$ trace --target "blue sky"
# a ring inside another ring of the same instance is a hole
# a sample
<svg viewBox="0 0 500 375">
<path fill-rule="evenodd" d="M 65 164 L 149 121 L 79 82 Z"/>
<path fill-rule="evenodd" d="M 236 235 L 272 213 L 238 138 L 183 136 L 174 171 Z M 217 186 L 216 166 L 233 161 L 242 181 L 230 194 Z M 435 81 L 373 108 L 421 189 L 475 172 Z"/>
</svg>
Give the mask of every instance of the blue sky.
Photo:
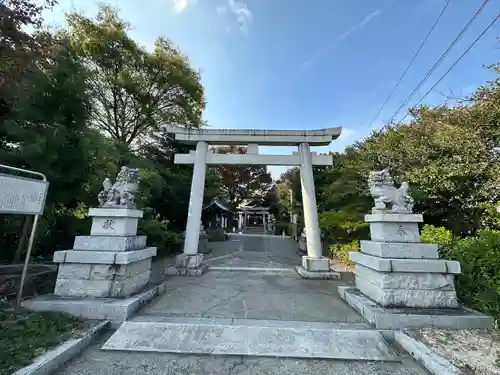
<svg viewBox="0 0 500 375">
<path fill-rule="evenodd" d="M 353 142 L 369 134 L 372 120 L 445 4 L 446 0 L 156 0 L 116 0 L 112 1 L 76 0 L 60 0 L 60 4 L 45 16 L 48 25 L 63 25 L 65 12 L 75 10 L 94 15 L 98 4 L 110 4 L 120 9 L 121 16 L 131 24 L 131 35 L 144 46 L 151 47 L 157 36 L 165 36 L 174 41 L 189 58 L 193 66 L 200 71 L 206 92 L 207 106 L 204 116 L 212 128 L 312 129 L 343 126 L 344 134 L 330 145 L 316 151 L 340 151 Z M 390 118 L 483 2 L 483 0 L 452 0 L 441 20 L 405 78 L 372 127 L 379 127 Z M 443 103 L 450 96 L 466 96 L 493 76 L 482 66 L 499 61 L 500 22 L 498 21 L 424 101 L 429 104 Z M 500 11 L 499 1 L 492 0 L 437 70 L 409 104 L 413 104 L 427 91 Z M 291 153 L 293 149 L 261 147 L 263 153 Z M 285 168 L 271 167 L 272 175 L 277 176 Z"/>
</svg>

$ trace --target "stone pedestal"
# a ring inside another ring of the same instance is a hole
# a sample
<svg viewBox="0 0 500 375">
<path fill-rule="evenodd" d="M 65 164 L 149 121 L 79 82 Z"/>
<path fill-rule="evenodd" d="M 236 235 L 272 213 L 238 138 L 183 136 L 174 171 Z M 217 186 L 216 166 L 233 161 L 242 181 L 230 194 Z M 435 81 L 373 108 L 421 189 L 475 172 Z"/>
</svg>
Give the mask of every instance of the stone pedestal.
<svg viewBox="0 0 500 375">
<path fill-rule="evenodd" d="M 355 309 L 378 328 L 386 328 L 397 329 L 427 327 L 456 328 L 488 328 L 493 321 L 482 315 L 463 308 L 459 305 L 454 284 L 455 275 L 460 274 L 460 262 L 439 259 L 437 244 L 421 244 L 418 224 L 423 221 L 422 215 L 414 214 L 366 214 L 365 219 L 369 224 L 372 241 L 360 241 L 361 252 L 350 252 L 349 257 L 355 264 L 355 280 L 356 290 L 345 287 L 339 287 L 339 294 Z"/>
<path fill-rule="evenodd" d="M 59 264 L 57 279 L 53 296 L 41 296 L 23 302 L 24 307 L 40 311 L 58 311 L 89 319 L 109 319 L 116 323 L 125 320 L 144 303 L 165 290 L 164 284 L 148 285 L 151 273 L 151 262 L 157 251 L 156 247 L 146 247 L 146 236 L 137 236 L 138 221 L 144 213 L 140 210 L 125 208 L 91 208 L 88 213 L 92 218 L 91 234 L 87 236 L 76 236 L 72 250 L 58 251 L 54 253 L 53 261 Z"/>
<path fill-rule="evenodd" d="M 305 232 L 303 231 L 299 237 L 299 250 L 304 253 L 307 252 L 307 244 Z"/>
<path fill-rule="evenodd" d="M 207 268 L 207 266 L 203 264 L 203 254 L 198 253 L 193 255 L 187 254 L 180 254 L 176 256 L 176 262 L 175 266 L 166 269 L 166 275 L 171 276 L 199 276 L 203 275 Z"/>
<path fill-rule="evenodd" d="M 355 276 L 356 288 L 365 295 L 383 307 L 442 308 L 458 308 L 458 302 L 455 291 L 454 278 L 456 274 L 460 274 L 460 266 L 458 262 L 438 259 L 438 245 L 420 243 L 420 238 L 418 224 L 423 221 L 422 215 L 412 214 L 371 214 L 364 217 L 369 224 L 372 241 L 361 241 L 361 253 L 350 253 L 350 258 L 355 264 Z"/>
<path fill-rule="evenodd" d="M 72 250 L 56 251 L 53 260 L 59 267 L 54 295 L 61 297 L 96 298 L 111 297 L 128 297 L 142 289 L 149 281 L 151 270 L 151 259 L 156 253 L 156 248 L 152 247 L 146 248 L 146 236 L 136 236 L 138 221 L 143 215 L 141 210 L 114 208 L 91 208 L 88 215 L 92 217 L 91 236 L 76 236 Z"/>
<path fill-rule="evenodd" d="M 340 279 L 341 275 L 338 273 L 331 270 L 330 265 L 330 259 L 325 257 L 318 258 L 307 256 L 302 256 L 302 266 L 297 267 L 297 271 L 300 276 L 306 279 Z"/>
<path fill-rule="evenodd" d="M 167 276 L 200 276 L 204 274 L 207 268 L 206 265 L 202 265 L 203 259 L 203 255 L 209 251 L 208 246 L 208 236 L 202 225 L 200 223 L 199 230 L 198 253 L 192 254 L 185 253 L 177 255 L 175 266 L 169 267 L 164 271 Z"/>
<path fill-rule="evenodd" d="M 205 254 L 209 252 L 210 251 L 208 243 L 208 236 L 206 232 L 202 233 L 200 233 L 199 240 L 198 249 L 198 253 Z"/>
</svg>

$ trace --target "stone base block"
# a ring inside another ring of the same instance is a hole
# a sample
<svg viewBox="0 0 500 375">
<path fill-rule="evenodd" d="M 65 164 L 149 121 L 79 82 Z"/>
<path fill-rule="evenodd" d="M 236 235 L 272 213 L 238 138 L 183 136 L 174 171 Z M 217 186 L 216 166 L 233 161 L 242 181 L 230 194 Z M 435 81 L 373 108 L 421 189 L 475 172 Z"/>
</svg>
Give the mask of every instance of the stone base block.
<svg viewBox="0 0 500 375">
<path fill-rule="evenodd" d="M 198 253 L 201 254 L 206 254 L 210 252 L 208 240 L 208 236 L 206 235 L 200 235 L 199 240 L 198 249 Z"/>
<path fill-rule="evenodd" d="M 157 247 L 149 247 L 145 249 L 125 252 L 103 251 L 92 251 L 70 250 L 58 251 L 54 252 L 53 259 L 53 263 L 68 263 L 91 264 L 115 264 L 120 265 L 133 263 L 145 259 L 149 259 L 156 255 L 157 251 Z"/>
<path fill-rule="evenodd" d="M 115 217 L 95 217 L 92 219 L 91 234 L 93 236 L 99 235 L 104 236 L 133 236 L 137 234 L 138 218 L 134 217 Z"/>
<path fill-rule="evenodd" d="M 416 214 L 371 214 L 369 215 L 365 215 L 365 221 L 369 223 L 370 229 L 371 240 L 378 242 L 396 242 L 411 243 L 420 242 L 420 237 L 418 224 L 423 221 L 422 215 Z"/>
<path fill-rule="evenodd" d="M 315 258 L 307 256 L 303 256 L 302 259 L 302 266 L 306 271 L 311 272 L 329 272 L 330 270 L 330 259 L 323 257 L 319 258 Z"/>
<path fill-rule="evenodd" d="M 304 236 L 300 236 L 299 239 L 299 249 L 305 252 L 307 251 L 307 245 L 306 238 Z"/>
<path fill-rule="evenodd" d="M 166 282 L 160 284 L 148 286 L 141 292 L 127 298 L 121 299 L 113 298 L 91 299 L 79 299 L 61 298 L 50 295 L 45 295 L 26 300 L 22 302 L 22 307 L 36 311 L 53 311 L 66 313 L 76 317 L 95 320 L 110 320 L 114 323 L 119 323 L 124 321 L 131 317 L 133 313 L 156 296 L 165 293 Z"/>
<path fill-rule="evenodd" d="M 143 211 L 141 210 L 129 208 L 104 207 L 103 207 L 97 208 L 90 208 L 88 215 L 91 217 L 120 217 L 139 218 L 143 218 Z"/>
<path fill-rule="evenodd" d="M 418 223 L 369 223 L 370 231 L 370 236 L 372 241 L 385 242 L 391 242 L 416 243 L 420 242 L 420 238 L 419 229 Z"/>
<path fill-rule="evenodd" d="M 314 271 L 314 272 L 306 270 L 303 266 L 297 266 L 297 271 L 300 276 L 305 279 L 312 279 L 333 280 L 340 280 L 341 278 L 341 274 L 337 272 L 331 271 Z"/>
<path fill-rule="evenodd" d="M 94 279 L 66 279 L 58 277 L 53 294 L 58 297 L 87 298 L 128 297 L 141 290 L 149 282 L 151 271 L 148 270 L 144 272 L 130 277 L 123 278 L 122 280 Z"/>
<path fill-rule="evenodd" d="M 136 262 L 122 265 L 96 264 L 85 264 L 63 263 L 59 265 L 57 278 L 60 279 L 95 280 L 104 280 L 121 281 L 148 271 L 151 269 L 151 258 L 147 258 Z"/>
<path fill-rule="evenodd" d="M 170 267 L 165 270 L 165 275 L 168 276 L 201 276 L 205 273 L 207 269 L 207 265 L 201 265 L 197 268 L 184 268 Z"/>
<path fill-rule="evenodd" d="M 417 289 L 428 290 L 454 291 L 455 287 L 454 282 L 455 276 L 451 274 L 427 273 L 414 273 L 392 272 L 380 272 L 370 269 L 359 264 L 355 264 L 355 272 L 356 276 L 373 284 L 382 289 L 402 289 L 419 290 Z"/>
<path fill-rule="evenodd" d="M 187 254 L 180 254 L 176 256 L 176 267 L 179 268 L 187 268 L 194 269 L 198 268 L 202 265 L 203 259 L 203 254 L 198 253 L 193 255 Z"/>
<path fill-rule="evenodd" d="M 349 252 L 349 259 L 355 263 L 379 272 L 395 272 L 418 273 L 429 273 L 452 274 L 461 274 L 460 262 L 452 261 L 437 259 L 407 259 L 381 258 L 358 252 Z"/>
<path fill-rule="evenodd" d="M 74 243 L 73 250 L 90 251 L 101 251 L 118 252 L 131 251 L 143 249 L 146 247 L 146 236 L 76 236 Z"/>
<path fill-rule="evenodd" d="M 427 328 L 458 329 L 492 329 L 495 324 L 494 319 L 488 316 L 466 308 L 461 307 L 456 309 L 431 309 L 409 308 L 384 308 L 364 295 L 358 290 L 348 286 L 338 286 L 339 295 L 353 308 L 378 329 L 388 329 L 393 330 Z"/>
<path fill-rule="evenodd" d="M 149 282 L 151 266 L 151 257 L 126 264 L 106 264 L 60 263 L 54 292 L 55 296 L 68 297 L 93 298 L 116 297 L 127 297 L 140 290 Z"/>
<path fill-rule="evenodd" d="M 357 289 L 369 298 L 381 305 L 383 307 L 399 307 L 422 308 L 457 308 L 459 306 L 455 291 L 423 289 L 387 289 L 381 288 L 375 284 L 356 275 L 355 278 L 355 284 Z"/>
<path fill-rule="evenodd" d="M 439 259 L 438 250 L 438 245 L 433 244 L 394 242 L 379 242 L 362 240 L 360 243 L 362 253 L 378 257 L 385 258 L 421 259 Z"/>
</svg>

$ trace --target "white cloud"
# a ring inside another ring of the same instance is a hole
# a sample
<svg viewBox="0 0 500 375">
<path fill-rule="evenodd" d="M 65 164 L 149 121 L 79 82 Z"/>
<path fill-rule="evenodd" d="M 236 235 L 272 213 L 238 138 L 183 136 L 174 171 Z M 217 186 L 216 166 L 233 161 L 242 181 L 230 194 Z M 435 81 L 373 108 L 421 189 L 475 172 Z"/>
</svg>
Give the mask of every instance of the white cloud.
<svg viewBox="0 0 500 375">
<path fill-rule="evenodd" d="M 236 17 L 236 19 L 239 24 L 239 28 L 242 33 L 246 35 L 248 34 L 248 28 L 253 19 L 253 15 L 248 6 L 245 2 L 234 0 L 227 0 L 227 4 L 223 5 L 219 5 L 216 9 L 218 13 L 222 14 L 229 13 Z"/>
<path fill-rule="evenodd" d="M 188 4 L 188 0 L 170 0 L 172 1 L 173 9 L 175 13 L 179 13 L 183 12 L 186 8 Z"/>
<path fill-rule="evenodd" d="M 337 40 L 342 40 L 348 37 L 350 34 L 363 27 L 372 19 L 380 14 L 381 10 L 379 9 L 364 17 L 362 21 L 354 25 L 349 28 L 344 33 L 340 34 L 337 38 Z"/>
<path fill-rule="evenodd" d="M 369 23 L 373 19 L 378 16 L 382 10 L 378 9 L 373 12 L 367 15 L 359 22 L 351 26 L 345 31 L 334 38 L 333 42 L 330 43 L 314 54 L 307 60 L 302 63 L 300 67 L 298 72 L 291 78 L 295 78 L 298 73 L 303 70 L 309 67 L 324 57 L 340 42 L 347 38 L 353 33 L 361 29 Z"/>
<path fill-rule="evenodd" d="M 350 138 L 356 134 L 356 132 L 354 129 L 348 128 L 343 127 L 342 130 L 341 135 L 337 139 L 339 140 L 343 139 Z"/>
</svg>

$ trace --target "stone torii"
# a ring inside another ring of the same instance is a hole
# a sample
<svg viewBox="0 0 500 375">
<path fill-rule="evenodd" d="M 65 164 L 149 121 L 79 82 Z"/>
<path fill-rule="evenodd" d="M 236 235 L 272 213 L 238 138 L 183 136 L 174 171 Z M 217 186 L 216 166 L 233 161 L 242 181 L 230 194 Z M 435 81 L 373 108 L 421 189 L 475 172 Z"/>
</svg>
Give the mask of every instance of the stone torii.
<svg viewBox="0 0 500 375">
<path fill-rule="evenodd" d="M 306 238 L 307 244 L 307 256 L 302 257 L 302 265 L 299 269 L 299 273 L 304 277 L 312 277 L 325 278 L 324 274 L 330 271 L 329 259 L 322 256 L 322 250 L 313 175 L 313 165 L 333 165 L 332 155 L 319 154 L 310 151 L 310 146 L 323 146 L 328 145 L 341 134 L 341 127 L 318 130 L 287 130 L 197 129 L 193 130 L 177 127 L 167 126 L 163 129 L 168 133 L 174 133 L 176 141 L 187 144 L 196 145 L 196 151 L 192 151 L 187 154 L 175 154 L 174 164 L 194 164 L 184 248 L 183 254 L 177 259 L 177 267 L 187 269 L 183 274 L 203 274 L 202 255 L 198 253 L 198 248 L 206 169 L 206 165 L 230 164 L 235 165 L 265 165 L 300 166 L 300 173 Z M 297 146 L 299 150 L 291 155 L 264 155 L 258 153 L 258 145 L 275 146 Z M 247 154 L 220 154 L 209 152 L 208 145 L 247 145 Z"/>
</svg>

